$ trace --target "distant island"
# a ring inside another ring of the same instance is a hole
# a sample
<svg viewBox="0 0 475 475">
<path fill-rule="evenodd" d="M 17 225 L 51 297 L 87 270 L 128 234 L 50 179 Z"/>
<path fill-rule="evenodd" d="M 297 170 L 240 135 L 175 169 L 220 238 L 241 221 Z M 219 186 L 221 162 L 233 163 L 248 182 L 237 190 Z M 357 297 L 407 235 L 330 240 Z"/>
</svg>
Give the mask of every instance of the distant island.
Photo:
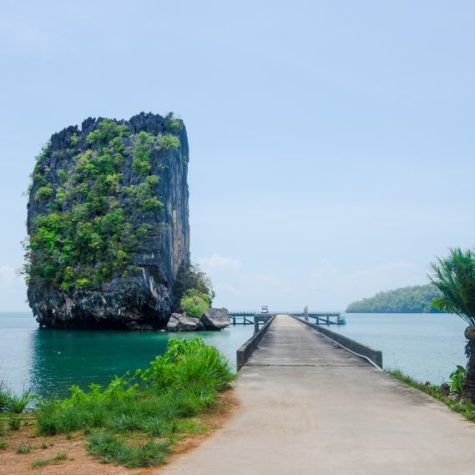
<svg viewBox="0 0 475 475">
<path fill-rule="evenodd" d="M 441 312 L 432 306 L 432 299 L 440 296 L 440 292 L 432 284 L 418 286 L 411 286 L 400 288 L 394 290 L 377 293 L 375 296 L 351 303 L 345 311 L 349 313 L 436 313 Z"/>
</svg>

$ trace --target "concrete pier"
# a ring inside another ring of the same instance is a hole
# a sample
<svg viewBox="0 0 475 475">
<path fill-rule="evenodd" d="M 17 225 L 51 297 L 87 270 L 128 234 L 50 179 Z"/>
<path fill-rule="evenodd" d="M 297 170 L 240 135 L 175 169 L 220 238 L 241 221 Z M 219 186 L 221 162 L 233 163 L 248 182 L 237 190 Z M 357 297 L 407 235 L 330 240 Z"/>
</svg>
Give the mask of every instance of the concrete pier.
<svg viewBox="0 0 475 475">
<path fill-rule="evenodd" d="M 275 319 L 254 353 L 240 372 L 235 391 L 241 405 L 230 421 L 196 449 L 180 457 L 158 473 L 196 475 L 291 475 L 295 474 L 322 475 L 420 475 L 475 474 L 475 426 L 430 397 L 401 383 L 330 341 L 313 329 L 290 317 L 278 315 Z"/>
</svg>

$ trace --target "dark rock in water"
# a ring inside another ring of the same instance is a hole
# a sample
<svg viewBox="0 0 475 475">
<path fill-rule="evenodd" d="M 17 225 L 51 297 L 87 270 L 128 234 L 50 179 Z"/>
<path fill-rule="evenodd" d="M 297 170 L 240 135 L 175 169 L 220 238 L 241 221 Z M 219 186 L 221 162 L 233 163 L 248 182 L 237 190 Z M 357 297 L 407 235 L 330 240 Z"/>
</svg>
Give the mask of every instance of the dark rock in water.
<svg viewBox="0 0 475 475">
<path fill-rule="evenodd" d="M 196 331 L 202 329 L 201 323 L 199 319 L 193 317 L 189 317 L 183 314 L 173 313 L 168 322 L 166 329 L 171 332 L 192 331 Z"/>
<path fill-rule="evenodd" d="M 81 127 L 69 127 L 51 137 L 50 143 L 37 159 L 29 196 L 27 225 L 30 243 L 27 249 L 28 301 L 38 322 L 47 327 L 160 329 L 166 327 L 170 315 L 176 306 L 179 273 L 189 267 L 188 173 L 188 144 L 186 131 L 182 122 L 172 117 L 141 113 L 127 121 L 88 118 Z"/>
<path fill-rule="evenodd" d="M 202 324 L 204 329 L 209 330 L 220 330 L 230 325 L 229 311 L 225 308 L 217 309 L 219 308 L 210 308 L 199 318 Z"/>
</svg>

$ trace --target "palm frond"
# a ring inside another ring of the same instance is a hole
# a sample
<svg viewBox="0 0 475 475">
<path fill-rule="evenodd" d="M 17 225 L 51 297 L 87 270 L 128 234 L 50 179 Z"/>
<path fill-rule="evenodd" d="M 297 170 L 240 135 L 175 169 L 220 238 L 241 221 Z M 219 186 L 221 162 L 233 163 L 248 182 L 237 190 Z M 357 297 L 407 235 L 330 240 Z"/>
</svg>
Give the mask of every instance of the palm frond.
<svg viewBox="0 0 475 475">
<path fill-rule="evenodd" d="M 431 265 L 434 273 L 430 278 L 432 283 L 441 291 L 442 295 L 434 304 L 439 308 L 443 309 L 450 313 L 454 313 L 463 319 L 470 325 L 475 325 L 475 253 L 470 250 L 463 250 L 459 248 L 455 248 L 450 250 L 449 256 L 445 258 L 438 258 L 436 262 Z"/>
</svg>

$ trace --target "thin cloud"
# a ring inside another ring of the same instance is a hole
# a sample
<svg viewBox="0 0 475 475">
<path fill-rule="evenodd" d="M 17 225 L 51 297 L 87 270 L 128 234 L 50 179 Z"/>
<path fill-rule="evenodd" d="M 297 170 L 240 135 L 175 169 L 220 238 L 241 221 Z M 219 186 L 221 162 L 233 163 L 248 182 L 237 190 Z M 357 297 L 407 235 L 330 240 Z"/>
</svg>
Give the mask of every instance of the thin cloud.
<svg viewBox="0 0 475 475">
<path fill-rule="evenodd" d="M 221 254 L 214 254 L 210 256 L 198 259 L 198 263 L 204 271 L 222 270 L 229 271 L 233 271 L 240 270 L 242 266 L 241 262 L 235 258 L 219 255 Z"/>
</svg>

